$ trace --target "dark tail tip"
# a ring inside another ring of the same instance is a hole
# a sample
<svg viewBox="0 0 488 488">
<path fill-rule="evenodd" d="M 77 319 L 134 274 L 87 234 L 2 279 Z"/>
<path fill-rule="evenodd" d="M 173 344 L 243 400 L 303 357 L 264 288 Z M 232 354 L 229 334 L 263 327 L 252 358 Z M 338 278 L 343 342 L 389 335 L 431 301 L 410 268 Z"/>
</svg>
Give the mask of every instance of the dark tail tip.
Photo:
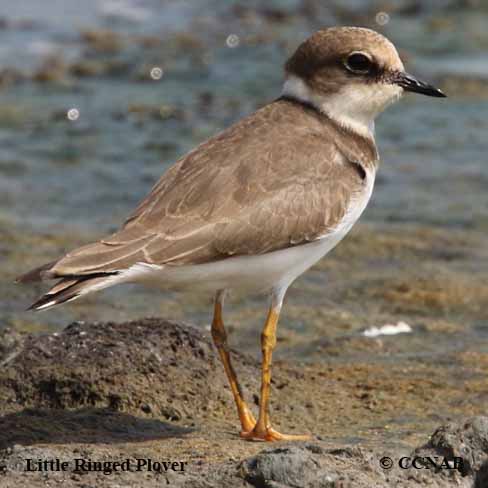
<svg viewBox="0 0 488 488">
<path fill-rule="evenodd" d="M 63 296 L 64 294 L 60 294 L 61 296 L 57 297 L 56 295 L 52 295 L 46 294 L 26 309 L 26 311 L 38 311 L 47 309 L 59 304 L 67 302 L 67 301 L 76 299 L 80 295 L 76 294 L 67 296 Z"/>
<path fill-rule="evenodd" d="M 99 273 L 90 275 L 73 277 L 66 277 L 57 282 L 50 290 L 37 301 L 28 308 L 28 310 L 44 310 L 60 304 L 75 300 L 80 296 L 90 292 L 93 286 L 103 284 L 107 277 L 118 273 L 102 274 Z"/>
</svg>

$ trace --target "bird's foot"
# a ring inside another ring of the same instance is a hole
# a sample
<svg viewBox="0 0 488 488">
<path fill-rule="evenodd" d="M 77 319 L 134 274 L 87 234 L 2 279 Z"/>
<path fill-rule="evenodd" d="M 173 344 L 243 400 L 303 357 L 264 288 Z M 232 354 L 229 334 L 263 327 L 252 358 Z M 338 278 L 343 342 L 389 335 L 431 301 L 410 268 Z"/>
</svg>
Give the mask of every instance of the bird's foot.
<svg viewBox="0 0 488 488">
<path fill-rule="evenodd" d="M 256 424 L 256 421 L 253 415 L 246 405 L 245 407 L 240 410 L 239 415 L 240 420 L 242 429 L 241 434 L 241 436 L 245 433 L 251 432 L 254 428 Z"/>
<path fill-rule="evenodd" d="M 270 427 L 263 430 L 258 429 L 257 430 L 255 426 L 251 431 L 242 430 L 240 434 L 241 438 L 252 441 L 264 441 L 270 442 L 279 441 L 303 441 L 312 439 L 310 435 L 296 435 L 282 434 Z"/>
</svg>

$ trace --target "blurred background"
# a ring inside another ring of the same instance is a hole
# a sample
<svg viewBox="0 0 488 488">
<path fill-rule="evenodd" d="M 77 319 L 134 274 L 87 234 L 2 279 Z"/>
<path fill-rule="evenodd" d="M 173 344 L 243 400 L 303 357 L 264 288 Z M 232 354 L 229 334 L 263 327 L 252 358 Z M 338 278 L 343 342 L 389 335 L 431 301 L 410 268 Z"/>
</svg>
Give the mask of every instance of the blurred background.
<svg viewBox="0 0 488 488">
<path fill-rule="evenodd" d="M 351 0 L 341 1 L 299 0 L 247 1 L 239 0 L 0 0 L 0 326 L 25 331 L 55 331 L 75 320 L 121 320 L 154 315 L 187 320 L 206 328 L 210 320 L 212 298 L 122 286 L 44 313 L 23 312 L 44 288 L 12 284 L 15 276 L 116 229 L 170 164 L 192 147 L 280 94 L 285 59 L 303 39 L 319 28 L 335 25 L 367 26 L 386 34 L 398 47 L 409 71 L 426 80 L 437 83 L 450 97 L 442 101 L 409 94 L 377 120 L 377 140 L 382 160 L 375 194 L 359 225 L 334 252 L 294 284 L 286 300 L 277 355 L 322 360 L 375 357 L 386 361 L 403 357 L 438 361 L 448 352 L 486 350 L 488 343 L 488 207 L 488 5 L 486 1 L 464 0 Z M 228 303 L 228 324 L 234 332 L 232 342 L 257 353 L 260 328 L 265 311 L 262 298 L 251 297 Z M 363 338 L 365 328 L 405 322 L 413 332 L 382 340 Z"/>
</svg>

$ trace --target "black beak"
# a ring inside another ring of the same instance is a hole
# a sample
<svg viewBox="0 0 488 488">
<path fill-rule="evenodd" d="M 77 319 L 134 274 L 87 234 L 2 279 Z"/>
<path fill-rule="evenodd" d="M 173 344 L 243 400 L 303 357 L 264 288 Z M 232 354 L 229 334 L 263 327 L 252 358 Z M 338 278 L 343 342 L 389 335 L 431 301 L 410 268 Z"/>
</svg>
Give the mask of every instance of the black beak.
<svg viewBox="0 0 488 488">
<path fill-rule="evenodd" d="M 398 85 L 402 87 L 406 91 L 413 92 L 421 94 L 428 96 L 437 97 L 446 97 L 446 95 L 439 89 L 429 84 L 419 80 L 413 76 L 407 73 L 403 72 L 397 74 L 393 82 Z"/>
</svg>

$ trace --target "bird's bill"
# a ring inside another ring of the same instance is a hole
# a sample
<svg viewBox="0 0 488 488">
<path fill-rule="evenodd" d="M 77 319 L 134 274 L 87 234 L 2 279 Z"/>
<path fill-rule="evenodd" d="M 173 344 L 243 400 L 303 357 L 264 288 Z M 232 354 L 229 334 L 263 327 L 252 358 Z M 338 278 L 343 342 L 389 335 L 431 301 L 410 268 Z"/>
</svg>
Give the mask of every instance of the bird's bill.
<svg viewBox="0 0 488 488">
<path fill-rule="evenodd" d="M 412 75 L 405 73 L 399 73 L 394 82 L 396 84 L 402 87 L 406 91 L 422 94 L 427 96 L 438 97 L 446 97 L 446 95 L 439 89 L 429 84 L 418 79 Z"/>
</svg>

